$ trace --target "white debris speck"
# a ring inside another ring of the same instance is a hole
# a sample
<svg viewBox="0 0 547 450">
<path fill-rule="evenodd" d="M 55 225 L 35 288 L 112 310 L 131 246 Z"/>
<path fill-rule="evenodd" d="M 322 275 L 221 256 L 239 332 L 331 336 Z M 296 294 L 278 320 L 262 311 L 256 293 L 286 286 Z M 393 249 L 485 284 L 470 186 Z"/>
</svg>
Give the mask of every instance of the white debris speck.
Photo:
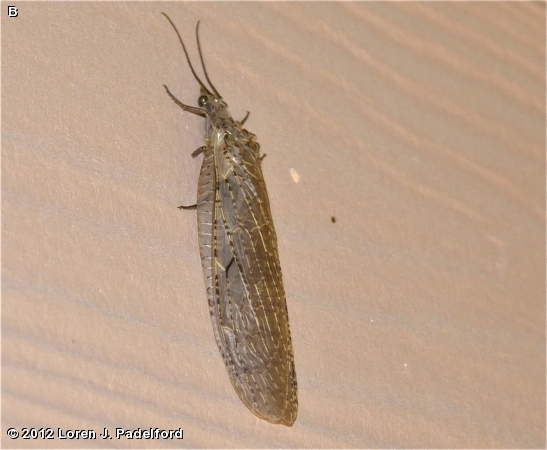
<svg viewBox="0 0 547 450">
<path fill-rule="evenodd" d="M 291 176 L 294 182 L 297 183 L 299 182 L 300 178 L 300 176 L 297 171 L 293 168 L 291 168 L 290 171 Z"/>
</svg>

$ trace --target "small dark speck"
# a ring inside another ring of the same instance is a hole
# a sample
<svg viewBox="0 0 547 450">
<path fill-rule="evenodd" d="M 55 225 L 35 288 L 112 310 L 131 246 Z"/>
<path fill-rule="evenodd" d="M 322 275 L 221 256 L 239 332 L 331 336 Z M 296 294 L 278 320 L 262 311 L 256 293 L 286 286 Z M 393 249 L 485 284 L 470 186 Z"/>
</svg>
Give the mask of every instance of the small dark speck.
<svg viewBox="0 0 547 450">
<path fill-rule="evenodd" d="M 333 215 L 331 218 L 331 222 L 334 223 L 336 222 L 336 219 Z"/>
</svg>

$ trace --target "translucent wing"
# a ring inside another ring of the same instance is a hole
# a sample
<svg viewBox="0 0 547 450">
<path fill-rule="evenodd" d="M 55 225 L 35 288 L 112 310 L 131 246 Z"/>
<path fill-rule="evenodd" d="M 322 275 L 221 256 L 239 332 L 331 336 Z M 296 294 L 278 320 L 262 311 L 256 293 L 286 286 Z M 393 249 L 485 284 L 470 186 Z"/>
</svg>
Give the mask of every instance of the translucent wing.
<svg viewBox="0 0 547 450">
<path fill-rule="evenodd" d="M 273 423 L 293 424 L 297 414 L 297 388 L 286 301 L 277 249 L 277 240 L 271 216 L 270 207 L 259 158 L 259 147 L 252 134 L 238 127 L 228 134 L 223 130 L 213 131 L 202 167 L 198 192 L 198 215 L 201 252 L 215 337 L 234 387 L 243 402 L 256 415 Z"/>
</svg>

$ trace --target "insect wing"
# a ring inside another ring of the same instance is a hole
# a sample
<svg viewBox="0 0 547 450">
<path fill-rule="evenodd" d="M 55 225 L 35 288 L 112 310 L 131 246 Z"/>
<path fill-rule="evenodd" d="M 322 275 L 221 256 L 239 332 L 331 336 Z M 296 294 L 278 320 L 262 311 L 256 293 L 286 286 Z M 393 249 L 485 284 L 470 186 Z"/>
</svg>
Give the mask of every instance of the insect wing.
<svg viewBox="0 0 547 450">
<path fill-rule="evenodd" d="M 274 423 L 294 424 L 297 412 L 297 392 L 293 352 L 288 321 L 288 315 L 277 249 L 277 240 L 271 216 L 270 207 L 259 158 L 259 147 L 252 134 L 240 129 L 236 136 L 218 133 L 219 139 L 211 139 L 214 147 L 216 191 L 213 218 L 213 230 L 215 246 L 212 267 L 215 291 L 211 301 L 213 324 L 218 345 L 224 358 L 233 386 L 246 406 L 258 416 Z"/>
</svg>

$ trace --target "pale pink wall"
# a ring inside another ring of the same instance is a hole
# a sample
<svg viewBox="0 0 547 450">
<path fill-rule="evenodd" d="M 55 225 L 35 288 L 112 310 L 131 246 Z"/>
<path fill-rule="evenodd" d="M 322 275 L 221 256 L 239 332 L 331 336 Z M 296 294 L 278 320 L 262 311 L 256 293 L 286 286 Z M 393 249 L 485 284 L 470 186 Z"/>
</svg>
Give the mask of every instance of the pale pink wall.
<svg viewBox="0 0 547 450">
<path fill-rule="evenodd" d="M 19 18 L 7 19 L 5 2 L 2 13 L 2 447 L 38 447 L 541 447 L 545 447 L 545 7 L 539 3 L 81 3 L 19 3 Z M 176 206 L 194 201 L 200 160 L 189 156 L 202 142 L 202 120 L 179 110 L 163 92 L 164 82 L 183 101 L 194 105 L 199 94 L 173 31 L 160 12 L 171 15 L 196 59 L 193 31 L 198 18 L 209 74 L 237 118 L 251 110 L 247 128 L 256 134 L 265 154 L 264 167 L 279 241 L 299 382 L 300 415 L 292 429 L 261 422 L 246 409 L 232 389 L 213 338 L 199 260 L 194 213 L 177 211 Z M 7 439 L 8 427 L 94 428 L 184 428 L 184 441 L 55 441 Z"/>
</svg>

